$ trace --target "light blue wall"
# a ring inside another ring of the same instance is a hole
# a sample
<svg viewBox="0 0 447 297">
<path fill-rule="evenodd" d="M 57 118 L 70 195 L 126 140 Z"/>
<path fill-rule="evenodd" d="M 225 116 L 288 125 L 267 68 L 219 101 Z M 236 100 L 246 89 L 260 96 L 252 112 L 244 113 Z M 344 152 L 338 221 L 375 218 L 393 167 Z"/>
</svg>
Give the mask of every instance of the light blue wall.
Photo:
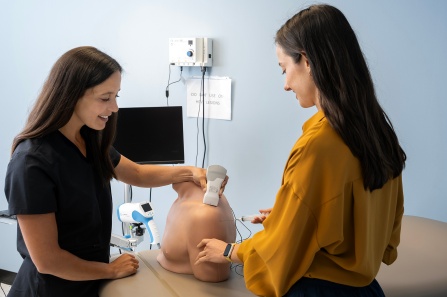
<svg viewBox="0 0 447 297">
<path fill-rule="evenodd" d="M 283 91 L 283 77 L 277 63 L 273 38 L 277 29 L 298 10 L 314 2 L 282 0 L 275 1 L 243 0 L 210 1 L 200 0 L 143 1 L 91 0 L 69 1 L 12 1 L 0 0 L 0 66 L 1 97 L 0 106 L 0 188 L 4 188 L 4 179 L 11 141 L 23 126 L 27 113 L 51 67 L 58 57 L 69 49 L 82 45 L 93 45 L 115 57 L 125 69 L 119 106 L 161 106 L 166 104 L 164 93 L 168 76 L 168 37 L 209 37 L 214 39 L 214 63 L 210 75 L 231 77 L 233 81 L 232 121 L 207 120 L 208 154 L 207 164 L 221 164 L 227 168 L 230 180 L 225 192 L 237 216 L 254 213 L 260 208 L 272 206 L 279 187 L 283 168 L 292 145 L 300 135 L 302 123 L 314 113 L 314 109 L 302 110 L 292 94 Z M 447 221 L 447 156 L 447 121 L 444 114 L 447 109 L 446 87 L 447 51 L 447 2 L 440 0 L 417 1 L 401 0 L 387 1 L 332 0 L 327 2 L 342 9 L 357 33 L 375 81 L 377 94 L 384 108 L 390 117 L 408 157 L 407 167 L 404 173 L 406 213 L 440 220 Z M 170 186 L 152 190 L 152 198 L 156 213 L 156 221 L 162 233 L 167 212 L 175 196 Z M 186 163 L 194 165 L 196 150 L 196 119 L 187 118 L 185 113 L 184 124 Z M 171 85 L 170 104 L 186 106 L 186 89 L 184 84 Z M 114 182 L 113 187 L 115 206 L 122 202 L 124 189 L 122 184 Z M 135 201 L 148 199 L 148 189 L 135 189 Z M 183 77 L 199 75 L 198 69 L 184 69 Z M 3 197 L 0 201 L 0 210 L 8 207 Z M 171 75 L 178 78 L 179 70 L 173 66 Z M 119 232 L 119 224 L 116 220 L 113 231 Z"/>
</svg>

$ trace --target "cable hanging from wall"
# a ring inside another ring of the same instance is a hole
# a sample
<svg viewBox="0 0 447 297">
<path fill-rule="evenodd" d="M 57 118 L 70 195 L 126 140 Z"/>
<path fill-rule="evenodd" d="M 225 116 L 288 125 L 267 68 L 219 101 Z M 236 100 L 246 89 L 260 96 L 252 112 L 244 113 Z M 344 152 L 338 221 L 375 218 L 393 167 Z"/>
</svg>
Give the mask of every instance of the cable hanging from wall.
<svg viewBox="0 0 447 297">
<path fill-rule="evenodd" d="M 166 100 L 166 105 L 169 106 L 169 89 L 170 85 L 180 82 L 182 79 L 183 66 L 180 66 L 180 75 L 179 79 L 173 82 L 170 82 L 171 76 L 171 64 L 169 64 L 169 68 L 168 81 L 165 92 Z"/>
<path fill-rule="evenodd" d="M 202 133 L 204 149 L 203 153 L 202 164 L 202 168 L 206 167 L 205 166 L 206 151 L 207 149 L 205 131 L 205 89 L 204 91 L 205 85 L 205 77 L 206 67 L 201 67 L 202 76 L 201 77 L 200 94 L 200 98 L 202 105 L 198 104 L 198 110 L 196 126 L 197 127 L 196 142 L 196 148 L 197 146 L 196 155 L 195 166 L 197 166 L 198 151 L 199 143 L 199 123 L 200 113 L 202 110 Z"/>
</svg>

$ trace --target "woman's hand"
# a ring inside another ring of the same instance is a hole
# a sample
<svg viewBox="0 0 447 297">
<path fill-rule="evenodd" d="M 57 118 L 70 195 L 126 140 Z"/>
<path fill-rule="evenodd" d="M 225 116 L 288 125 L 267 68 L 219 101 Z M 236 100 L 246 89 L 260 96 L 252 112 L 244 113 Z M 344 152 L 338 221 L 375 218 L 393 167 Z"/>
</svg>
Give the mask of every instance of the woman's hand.
<svg viewBox="0 0 447 297">
<path fill-rule="evenodd" d="M 123 254 L 109 264 L 112 271 L 113 279 L 116 279 L 123 278 L 136 273 L 139 267 L 139 262 L 135 257 L 134 255 L 128 254 Z"/>
<path fill-rule="evenodd" d="M 263 223 L 263 222 L 271 212 L 272 210 L 272 208 L 268 208 L 268 209 L 259 209 L 260 215 L 255 217 L 255 218 L 250 222 L 254 224 Z"/>
<path fill-rule="evenodd" d="M 222 183 L 221 188 L 219 192 L 219 197 L 221 197 L 225 189 L 225 187 L 228 181 L 229 177 L 228 178 L 227 174 L 223 182 Z"/>
<path fill-rule="evenodd" d="M 206 188 L 206 169 L 198 167 L 191 167 L 192 177 L 194 183 L 200 186 L 205 192 Z"/>
<path fill-rule="evenodd" d="M 121 256 L 111 263 L 107 263 L 84 260 L 65 250 L 60 247 L 58 241 L 58 231 L 55 213 L 46 213 L 48 214 L 17 215 L 18 222 L 21 229 L 26 246 L 36 267 L 40 273 L 53 275 L 68 280 L 77 281 L 81 281 L 101 279 L 112 279 L 125 277 L 135 273 L 139 267 L 138 260 L 132 254 L 126 254 Z"/>
<path fill-rule="evenodd" d="M 196 259 L 195 265 L 206 262 L 219 263 L 228 263 L 227 259 L 223 256 L 227 243 L 223 241 L 216 239 L 204 239 L 196 246 L 203 249 L 198 255 Z"/>
</svg>

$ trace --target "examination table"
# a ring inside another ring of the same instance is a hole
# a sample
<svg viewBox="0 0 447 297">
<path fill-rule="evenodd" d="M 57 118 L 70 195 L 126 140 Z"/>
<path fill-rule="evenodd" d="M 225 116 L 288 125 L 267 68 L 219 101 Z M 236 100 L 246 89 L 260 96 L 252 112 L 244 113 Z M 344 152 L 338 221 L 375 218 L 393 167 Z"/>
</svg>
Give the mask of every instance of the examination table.
<svg viewBox="0 0 447 297">
<path fill-rule="evenodd" d="M 398 248 L 398 258 L 394 264 L 388 266 L 383 263 L 376 278 L 382 287 L 387 297 L 447 297 L 447 223 L 420 217 L 404 215 L 402 223 L 401 242 Z M 156 259 L 159 250 L 149 250 L 136 253 L 140 261 L 139 271 L 135 275 L 125 278 L 106 282 L 100 291 L 100 297 L 115 297 L 130 296 L 134 297 L 147 296 L 156 296 L 167 297 L 171 296 L 184 297 L 234 296 L 241 297 L 256 296 L 246 289 L 243 277 L 232 271 L 229 280 L 218 283 L 207 283 L 196 280 L 193 275 L 176 274 L 163 269 L 158 263 Z"/>
<path fill-rule="evenodd" d="M 246 289 L 243 277 L 232 270 L 230 277 L 227 281 L 215 283 L 203 282 L 198 280 L 192 275 L 174 273 L 166 270 L 160 266 L 156 259 L 159 250 L 147 250 L 135 253 L 140 262 L 140 266 L 138 272 L 134 275 L 121 279 L 109 281 L 105 282 L 100 291 L 99 297 L 119 297 L 130 296 L 134 297 L 147 296 L 153 296 L 168 297 L 172 296 L 181 297 L 188 297 L 192 296 L 197 297 L 224 296 L 251 297 L 256 296 Z"/>
<path fill-rule="evenodd" d="M 379 283 L 382 287 L 387 297 L 447 297 L 447 223 L 431 219 L 416 216 L 404 215 L 402 220 L 401 241 L 398 247 L 398 258 L 392 265 L 388 266 L 382 263 L 380 270 L 376 278 Z"/>
</svg>

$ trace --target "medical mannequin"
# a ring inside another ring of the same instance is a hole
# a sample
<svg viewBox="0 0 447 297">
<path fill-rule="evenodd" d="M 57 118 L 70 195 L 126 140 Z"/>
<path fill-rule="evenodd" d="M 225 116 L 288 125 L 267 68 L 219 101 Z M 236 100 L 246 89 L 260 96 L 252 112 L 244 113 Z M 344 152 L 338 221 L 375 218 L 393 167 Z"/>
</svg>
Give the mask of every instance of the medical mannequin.
<svg viewBox="0 0 447 297">
<path fill-rule="evenodd" d="M 235 242 L 236 232 L 234 218 L 229 203 L 224 195 L 221 196 L 217 207 L 203 204 L 203 190 L 192 182 L 173 183 L 173 189 L 178 193 L 178 197 L 172 205 L 167 217 L 165 230 L 163 236 L 160 252 L 157 259 L 161 266 L 167 270 L 178 273 L 189 274 L 193 274 L 197 279 L 207 282 L 219 282 L 228 279 L 230 272 L 230 263 L 206 263 L 194 265 L 195 260 L 199 252 L 202 250 L 197 247 L 198 243 L 204 238 L 216 238 L 228 242 Z"/>
</svg>

